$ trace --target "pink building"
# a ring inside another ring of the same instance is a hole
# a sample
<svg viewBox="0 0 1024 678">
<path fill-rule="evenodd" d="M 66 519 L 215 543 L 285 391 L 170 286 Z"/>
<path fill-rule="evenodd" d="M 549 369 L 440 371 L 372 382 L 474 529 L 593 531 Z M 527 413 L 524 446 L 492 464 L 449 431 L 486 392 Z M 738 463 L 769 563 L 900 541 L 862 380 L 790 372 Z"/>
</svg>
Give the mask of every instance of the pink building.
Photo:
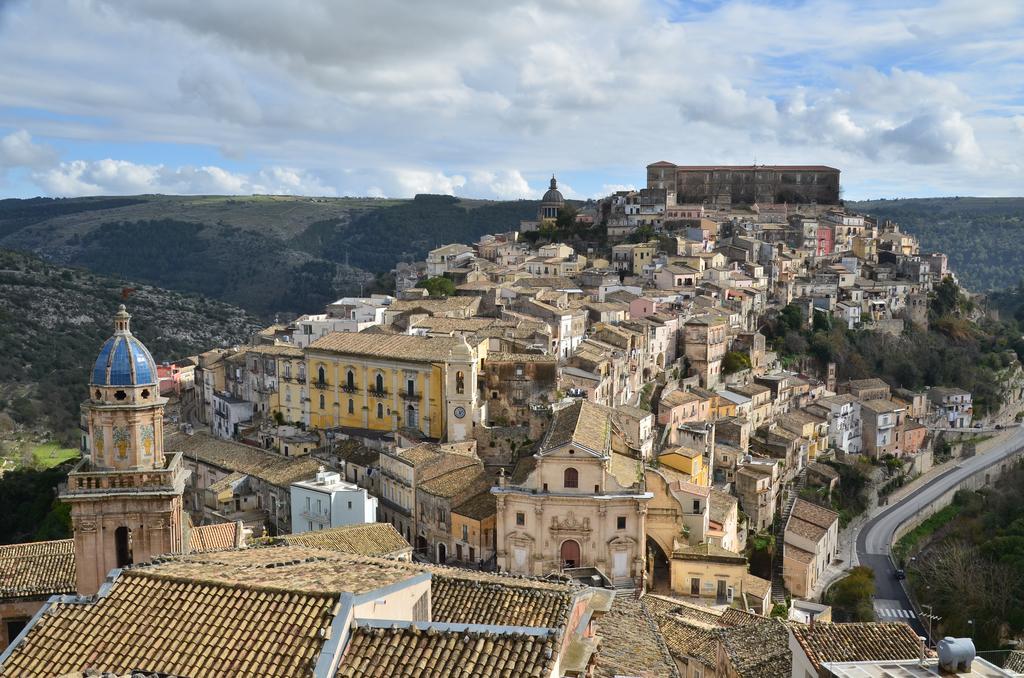
<svg viewBox="0 0 1024 678">
<path fill-rule="evenodd" d="M 825 221 L 820 221 L 818 225 L 816 239 L 816 256 L 826 256 L 832 254 L 834 247 L 834 225 Z"/>
</svg>

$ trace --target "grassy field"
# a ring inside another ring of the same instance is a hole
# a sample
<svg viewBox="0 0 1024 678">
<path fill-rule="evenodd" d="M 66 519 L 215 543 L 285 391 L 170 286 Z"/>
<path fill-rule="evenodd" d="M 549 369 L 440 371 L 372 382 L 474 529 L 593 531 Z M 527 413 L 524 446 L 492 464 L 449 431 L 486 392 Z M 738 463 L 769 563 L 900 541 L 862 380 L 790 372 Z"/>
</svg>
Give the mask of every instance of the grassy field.
<svg viewBox="0 0 1024 678">
<path fill-rule="evenodd" d="M 36 446 L 31 452 L 37 464 L 41 468 L 49 468 L 60 464 L 68 460 L 79 458 L 79 450 L 71 448 L 61 448 L 57 442 L 52 442 Z"/>
</svg>

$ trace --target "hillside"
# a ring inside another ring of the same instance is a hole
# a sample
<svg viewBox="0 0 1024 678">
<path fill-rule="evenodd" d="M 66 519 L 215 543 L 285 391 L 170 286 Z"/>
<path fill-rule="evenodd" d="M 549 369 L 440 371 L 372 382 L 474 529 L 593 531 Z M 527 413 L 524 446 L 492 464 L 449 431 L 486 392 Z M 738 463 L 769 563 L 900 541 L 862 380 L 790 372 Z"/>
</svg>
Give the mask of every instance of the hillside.
<svg viewBox="0 0 1024 678">
<path fill-rule="evenodd" d="M 88 372 L 102 343 L 112 332 L 112 319 L 124 288 L 134 288 L 127 302 L 133 317 L 132 331 L 146 344 L 158 362 L 174 360 L 216 346 L 230 345 L 245 340 L 259 327 L 254 317 L 240 309 L 226 304 L 76 269 L 58 267 L 31 256 L 0 249 L 0 356 L 0 431 L 15 423 L 52 432 L 77 448 L 78 403 L 84 398 Z"/>
<path fill-rule="evenodd" d="M 908 199 L 847 202 L 847 206 L 897 223 L 920 239 L 922 251 L 940 251 L 948 254 L 951 266 L 967 289 L 978 292 L 1016 286 L 1021 279 L 1024 266 L 1024 198 L 953 198 Z"/>
<path fill-rule="evenodd" d="M 492 202 L 423 195 L 404 201 L 357 198 L 314 198 L 275 196 L 173 196 L 149 195 L 114 198 L 0 200 L 0 247 L 33 252 L 52 262 L 220 299 L 270 319 L 274 314 L 312 312 L 341 295 L 376 290 L 375 278 L 390 271 L 398 261 L 422 260 L 429 249 L 448 242 L 472 242 L 482 234 L 513 229 L 536 213 L 536 201 Z"/>
</svg>

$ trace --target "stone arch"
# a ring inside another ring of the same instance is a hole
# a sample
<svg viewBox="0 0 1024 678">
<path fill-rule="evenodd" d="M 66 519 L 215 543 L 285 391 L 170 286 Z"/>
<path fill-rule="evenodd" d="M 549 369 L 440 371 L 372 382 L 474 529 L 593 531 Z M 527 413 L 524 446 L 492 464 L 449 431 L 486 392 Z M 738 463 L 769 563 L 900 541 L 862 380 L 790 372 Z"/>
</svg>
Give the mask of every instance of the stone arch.
<svg viewBox="0 0 1024 678">
<path fill-rule="evenodd" d="M 581 561 L 581 547 L 578 541 L 571 539 L 566 539 L 560 546 L 559 550 L 561 567 L 562 569 L 574 567 L 580 567 Z"/>
<path fill-rule="evenodd" d="M 668 554 L 654 538 L 648 535 L 646 539 L 648 590 L 652 591 L 671 592 L 671 561 Z"/>
</svg>

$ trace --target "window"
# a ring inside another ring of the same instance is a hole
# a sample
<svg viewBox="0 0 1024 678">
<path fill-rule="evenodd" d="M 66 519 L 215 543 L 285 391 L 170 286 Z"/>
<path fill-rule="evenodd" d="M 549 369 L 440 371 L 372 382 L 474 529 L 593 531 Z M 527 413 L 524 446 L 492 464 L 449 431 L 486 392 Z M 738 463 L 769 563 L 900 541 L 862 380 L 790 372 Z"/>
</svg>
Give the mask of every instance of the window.
<svg viewBox="0 0 1024 678">
<path fill-rule="evenodd" d="M 578 488 L 579 484 L 578 471 L 574 468 L 566 468 L 564 472 L 563 484 L 564 488 Z"/>
<path fill-rule="evenodd" d="M 347 507 L 350 511 L 352 508 L 352 503 L 353 502 L 349 501 L 347 503 Z"/>
<path fill-rule="evenodd" d="M 326 373 L 324 368 L 322 365 L 318 367 L 318 383 L 322 384 L 326 382 Z"/>
<path fill-rule="evenodd" d="M 626 530 L 626 516 L 617 516 L 617 530 Z"/>
<path fill-rule="evenodd" d="M 378 373 L 375 380 L 376 390 L 377 393 L 382 393 L 384 390 L 384 378 L 382 374 Z"/>
<path fill-rule="evenodd" d="M 324 409 L 325 407 L 325 396 L 322 394 L 320 394 L 319 399 L 319 405 L 320 409 Z"/>
<path fill-rule="evenodd" d="M 701 508 L 700 501 L 698 500 L 693 500 L 693 513 L 699 513 L 701 512 Z"/>
<path fill-rule="evenodd" d="M 516 526 L 525 526 L 525 512 L 516 512 Z"/>
<path fill-rule="evenodd" d="M 456 394 L 464 394 L 464 374 L 461 370 L 456 373 Z"/>
<path fill-rule="evenodd" d="M 407 381 L 407 393 L 410 397 L 415 395 L 415 380 L 410 377 Z"/>
<path fill-rule="evenodd" d="M 348 401 L 348 414 L 354 414 L 354 400 L 350 398 Z"/>
<path fill-rule="evenodd" d="M 377 418 L 379 419 L 383 419 L 384 415 L 384 409 L 383 404 L 378 403 L 377 408 Z"/>
<path fill-rule="evenodd" d="M 466 525 L 462 525 L 462 540 L 464 541 L 468 541 L 469 537 L 468 536 L 468 526 Z"/>
<path fill-rule="evenodd" d="M 348 388 L 353 389 L 355 388 L 354 379 L 354 374 L 351 369 L 347 371 L 346 380 L 346 384 Z"/>
</svg>

